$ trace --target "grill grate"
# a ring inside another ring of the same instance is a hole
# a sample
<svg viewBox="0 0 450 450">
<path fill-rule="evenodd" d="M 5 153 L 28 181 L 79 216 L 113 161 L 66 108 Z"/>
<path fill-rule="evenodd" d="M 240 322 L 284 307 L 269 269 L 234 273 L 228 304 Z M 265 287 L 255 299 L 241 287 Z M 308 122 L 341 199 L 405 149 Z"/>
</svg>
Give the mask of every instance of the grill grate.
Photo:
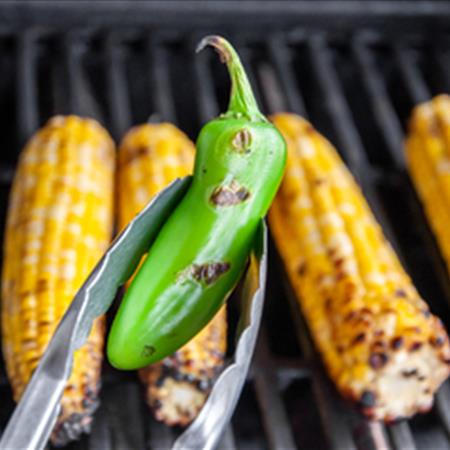
<svg viewBox="0 0 450 450">
<path fill-rule="evenodd" d="M 450 282 L 441 258 L 406 173 L 401 147 L 406 121 L 413 104 L 450 89 L 450 39 L 448 19 L 450 8 L 443 3 L 417 2 L 415 7 L 398 2 L 353 2 L 286 2 L 282 7 L 271 2 L 216 3 L 215 8 L 204 3 L 200 11 L 196 2 L 153 2 L 151 7 L 143 2 L 97 2 L 88 18 L 86 9 L 69 2 L 56 8 L 43 1 L 32 5 L 0 5 L 0 59 L 3 68 L 0 92 L 2 125 L 0 167 L 0 223 L 3 228 L 8 192 L 20 148 L 33 131 L 55 113 L 76 113 L 97 117 L 118 140 L 131 125 L 148 120 L 149 116 L 175 122 L 194 139 L 202 123 L 224 109 L 229 86 L 225 71 L 209 51 L 194 57 L 193 50 L 197 38 L 211 31 L 224 33 L 238 46 L 266 113 L 284 109 L 306 115 L 337 147 L 359 181 L 387 234 L 424 297 L 450 328 Z M 450 448 L 450 383 L 446 383 L 438 394 L 435 406 L 429 414 L 388 426 L 365 421 L 340 398 L 324 374 L 272 244 L 270 277 L 265 316 L 252 370 L 233 419 L 220 444 L 220 449 L 288 449 L 292 448 L 375 449 L 405 449 Z M 104 368 L 102 401 L 90 436 L 70 445 L 70 449 L 169 448 L 177 433 L 155 422 L 147 411 L 136 375 Z M 0 428 L 5 425 L 13 406 L 3 367 L 0 371 Z M 429 38 L 430 30 L 441 35 L 434 41 Z"/>
</svg>

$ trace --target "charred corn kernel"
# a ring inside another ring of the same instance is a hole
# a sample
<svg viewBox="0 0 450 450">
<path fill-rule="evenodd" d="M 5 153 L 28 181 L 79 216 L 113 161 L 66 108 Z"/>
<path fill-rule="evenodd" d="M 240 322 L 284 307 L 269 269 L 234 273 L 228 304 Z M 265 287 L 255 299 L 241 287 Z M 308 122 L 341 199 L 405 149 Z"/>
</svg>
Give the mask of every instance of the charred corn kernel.
<svg viewBox="0 0 450 450">
<path fill-rule="evenodd" d="M 210 324 L 188 343 L 173 355 L 140 371 L 140 378 L 146 386 L 147 401 L 157 419 L 169 425 L 186 425 L 195 418 L 206 400 L 213 381 L 223 364 L 226 342 L 226 311 L 223 307 Z M 184 133 L 170 123 L 140 125 L 134 128 L 126 135 L 120 147 L 118 172 L 119 186 L 119 224 L 122 229 L 146 204 L 155 195 L 176 178 L 191 174 L 194 160 L 195 147 Z"/>
<path fill-rule="evenodd" d="M 197 415 L 201 409 L 212 387 L 213 382 L 222 367 L 226 346 L 226 307 L 223 306 L 208 326 L 203 329 L 197 336 L 173 355 L 140 371 L 140 378 L 146 386 L 147 400 L 156 418 L 170 426 L 179 425 L 184 426 L 190 423 Z"/>
<path fill-rule="evenodd" d="M 450 221 L 450 95 L 439 95 L 429 102 L 419 105 L 414 109 L 410 123 L 409 132 L 406 142 L 406 157 L 409 170 L 414 184 L 424 208 L 445 260 L 450 272 L 450 235 L 449 231 Z"/>
<path fill-rule="evenodd" d="M 271 229 L 299 303 L 306 318 L 316 345 L 322 356 L 329 374 L 343 395 L 357 402 L 365 414 L 372 418 L 390 421 L 429 409 L 432 404 L 434 392 L 449 374 L 450 350 L 448 337 L 439 319 L 431 314 L 427 305 L 420 297 L 383 234 L 356 183 L 331 144 L 300 117 L 289 114 L 280 114 L 272 118 L 288 143 L 288 164 L 283 183 L 269 215 Z"/>
<path fill-rule="evenodd" d="M 12 384 L 15 400 L 19 399 L 33 371 L 36 367 L 60 320 L 74 296 L 107 247 L 112 229 L 114 145 L 107 132 L 96 121 L 73 116 L 56 116 L 29 141 L 20 158 L 10 197 L 4 246 L 2 284 L 2 345 L 8 376 Z M 72 373 L 63 395 L 61 411 L 52 436 L 53 443 L 61 445 L 90 429 L 91 415 L 97 405 L 104 336 L 103 317 L 96 321 L 86 344 L 75 353 Z"/>
</svg>

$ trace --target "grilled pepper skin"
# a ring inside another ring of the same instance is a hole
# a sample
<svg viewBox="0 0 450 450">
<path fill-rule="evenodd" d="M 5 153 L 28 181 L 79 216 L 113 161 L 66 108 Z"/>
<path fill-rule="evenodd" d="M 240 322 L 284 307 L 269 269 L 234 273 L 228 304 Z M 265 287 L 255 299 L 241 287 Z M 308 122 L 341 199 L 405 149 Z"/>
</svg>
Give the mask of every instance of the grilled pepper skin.
<svg viewBox="0 0 450 450">
<path fill-rule="evenodd" d="M 259 111 L 247 78 L 236 52 L 224 38 L 209 35 L 199 44 L 199 50 L 209 44 L 216 48 L 227 65 L 233 83 L 229 107 L 226 113 L 205 125 L 198 138 L 193 181 L 185 196 L 166 222 L 149 250 L 149 254 L 126 293 L 113 322 L 107 345 L 107 354 L 112 365 L 120 369 L 137 369 L 158 361 L 171 354 L 192 338 L 211 320 L 237 283 L 245 268 L 255 232 L 259 221 L 266 214 L 281 181 L 286 159 L 285 142 L 279 133 Z"/>
</svg>

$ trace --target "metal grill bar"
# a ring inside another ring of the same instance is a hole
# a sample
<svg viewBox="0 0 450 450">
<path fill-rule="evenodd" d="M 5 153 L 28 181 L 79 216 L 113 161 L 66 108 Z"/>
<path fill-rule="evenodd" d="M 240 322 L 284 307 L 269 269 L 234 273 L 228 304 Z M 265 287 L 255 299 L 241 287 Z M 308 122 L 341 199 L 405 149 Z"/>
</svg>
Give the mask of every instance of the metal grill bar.
<svg viewBox="0 0 450 450">
<path fill-rule="evenodd" d="M 36 63 L 36 45 L 35 41 L 36 35 L 32 30 L 24 33 L 18 38 L 17 45 L 17 118 L 18 138 L 19 146 L 21 147 L 38 126 L 37 84 Z"/>
<path fill-rule="evenodd" d="M 301 95 L 296 82 L 295 76 L 292 69 L 292 59 L 286 43 L 281 35 L 276 35 L 271 37 L 268 43 L 268 48 L 269 56 L 284 93 L 285 104 L 277 104 L 269 100 L 272 108 L 273 108 L 271 112 L 281 111 L 286 108 L 289 111 L 302 115 L 303 117 L 307 117 L 304 101 Z"/>
<path fill-rule="evenodd" d="M 398 449 L 411 450 L 415 450 L 416 446 L 414 440 L 411 430 L 407 422 L 400 422 L 400 423 L 392 425 L 388 428 L 389 434 L 391 438 L 394 448 Z"/>
<path fill-rule="evenodd" d="M 365 42 L 364 35 L 356 37 L 353 43 L 352 48 L 355 59 L 367 92 L 368 100 L 368 104 L 383 138 L 391 159 L 397 167 L 404 167 L 404 158 L 401 150 L 403 145 L 401 125 L 390 102 L 387 91 L 374 61 L 367 43 Z"/>
<path fill-rule="evenodd" d="M 338 141 L 338 148 L 343 154 L 346 161 L 356 178 L 361 179 L 366 170 L 368 163 L 361 140 L 358 134 L 352 124 L 351 112 L 350 112 L 340 88 L 336 73 L 331 63 L 331 54 L 322 35 L 315 35 L 307 41 L 308 54 L 314 73 L 317 78 L 317 83 L 320 87 L 323 93 L 323 100 L 330 115 Z"/>
<path fill-rule="evenodd" d="M 158 44 L 151 36 L 147 41 L 147 49 L 150 65 L 150 86 L 154 86 L 154 98 L 155 114 L 160 115 L 159 119 L 163 121 L 168 121 L 173 123 L 177 123 L 172 89 L 170 83 L 170 78 L 167 51 L 162 44 Z"/>
<path fill-rule="evenodd" d="M 110 103 L 109 109 L 110 113 L 111 131 L 112 135 L 116 141 L 120 140 L 129 128 L 132 122 L 131 117 L 131 109 L 130 102 L 127 90 L 127 85 L 124 64 L 124 52 L 114 33 L 107 37 L 105 44 L 106 48 L 107 62 L 106 68 L 107 72 L 107 90 Z"/>
<path fill-rule="evenodd" d="M 95 118 L 102 123 L 104 122 L 103 116 L 88 84 L 85 71 L 83 67 L 83 58 L 84 54 L 83 50 L 82 37 L 76 33 L 69 33 L 65 38 L 63 43 L 64 75 L 68 81 L 68 92 L 61 94 L 67 105 L 68 113 Z M 58 109 L 56 113 L 62 113 Z"/>
<path fill-rule="evenodd" d="M 199 119 L 201 123 L 205 123 L 215 117 L 219 116 L 219 110 L 217 102 L 215 99 L 214 87 L 212 82 L 212 78 L 209 53 L 203 51 L 203 55 L 197 55 L 194 62 L 194 66 L 196 86 L 196 91 L 198 95 L 199 115 Z M 196 38 L 194 42 L 199 42 Z"/>
<path fill-rule="evenodd" d="M 421 103 L 430 99 L 430 92 L 424 81 L 420 75 L 417 67 L 411 55 L 411 51 L 407 49 L 401 44 L 396 44 L 394 47 L 394 55 L 405 86 L 410 96 L 411 104 L 414 105 Z"/>
<path fill-rule="evenodd" d="M 258 340 L 254 363 L 254 374 L 255 386 L 260 408 L 262 412 L 263 422 L 268 435 L 269 445 L 270 449 L 291 449 L 295 448 L 294 440 L 285 409 L 281 398 L 277 388 L 276 374 L 274 368 L 274 363 L 270 354 L 267 337 L 264 329 L 262 327 Z"/>
</svg>

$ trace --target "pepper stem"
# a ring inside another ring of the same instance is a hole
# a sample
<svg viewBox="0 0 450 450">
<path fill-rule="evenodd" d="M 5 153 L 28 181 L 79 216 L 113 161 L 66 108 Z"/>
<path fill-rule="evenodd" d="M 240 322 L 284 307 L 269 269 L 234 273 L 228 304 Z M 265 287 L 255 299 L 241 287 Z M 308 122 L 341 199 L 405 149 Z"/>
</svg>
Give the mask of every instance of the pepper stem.
<svg viewBox="0 0 450 450">
<path fill-rule="evenodd" d="M 235 118 L 244 117 L 252 121 L 262 121 L 267 122 L 265 116 L 260 112 L 247 76 L 239 57 L 237 53 L 229 42 L 225 38 L 215 35 L 209 35 L 202 39 L 198 45 L 196 51 L 200 51 L 209 45 L 215 48 L 219 54 L 222 62 L 226 63 L 230 76 L 232 85 L 228 110 L 223 116 L 229 118 Z"/>
</svg>

